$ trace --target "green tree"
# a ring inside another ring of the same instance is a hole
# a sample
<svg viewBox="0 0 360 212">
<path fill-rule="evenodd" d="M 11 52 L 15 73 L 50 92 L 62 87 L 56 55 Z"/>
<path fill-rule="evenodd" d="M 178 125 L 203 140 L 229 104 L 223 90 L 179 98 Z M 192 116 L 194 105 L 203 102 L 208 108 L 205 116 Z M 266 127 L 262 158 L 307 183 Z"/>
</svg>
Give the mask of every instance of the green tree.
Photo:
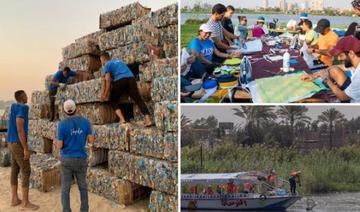
<svg viewBox="0 0 360 212">
<path fill-rule="evenodd" d="M 342 122 L 344 119 L 344 114 L 343 114 L 334 108 L 331 108 L 323 112 L 318 117 L 319 122 L 323 123 L 327 128 L 329 133 L 329 149 L 331 150 L 333 147 L 333 129 L 335 125 L 336 122 Z"/>
<path fill-rule="evenodd" d="M 295 138 L 295 126 L 302 126 L 310 123 L 311 119 L 310 117 L 306 115 L 307 110 L 309 109 L 305 106 L 281 106 L 276 112 L 279 117 L 286 123 L 289 128 L 290 134 L 290 143 L 291 141 L 292 143 Z"/>
</svg>

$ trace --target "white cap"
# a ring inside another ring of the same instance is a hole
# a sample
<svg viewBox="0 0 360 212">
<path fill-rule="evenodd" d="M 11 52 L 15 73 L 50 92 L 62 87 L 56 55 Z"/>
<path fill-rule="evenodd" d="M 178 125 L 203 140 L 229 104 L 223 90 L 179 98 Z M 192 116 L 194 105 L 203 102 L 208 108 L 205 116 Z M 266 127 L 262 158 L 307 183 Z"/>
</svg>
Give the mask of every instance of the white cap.
<svg viewBox="0 0 360 212">
<path fill-rule="evenodd" d="M 69 99 L 65 101 L 63 107 L 66 114 L 72 114 L 74 113 L 76 109 L 76 105 L 74 101 L 70 99 Z"/>
<path fill-rule="evenodd" d="M 208 32 L 212 32 L 212 31 L 208 25 L 206 24 L 202 24 L 199 29 L 200 30 L 207 33 Z"/>
</svg>

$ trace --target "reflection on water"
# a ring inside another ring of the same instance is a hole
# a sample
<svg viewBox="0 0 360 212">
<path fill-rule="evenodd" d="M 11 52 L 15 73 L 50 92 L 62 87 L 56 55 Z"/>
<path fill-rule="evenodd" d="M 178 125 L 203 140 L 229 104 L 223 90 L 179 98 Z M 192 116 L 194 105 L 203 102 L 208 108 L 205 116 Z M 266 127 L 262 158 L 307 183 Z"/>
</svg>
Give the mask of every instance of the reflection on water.
<svg viewBox="0 0 360 212">
<path fill-rule="evenodd" d="M 303 198 L 295 203 L 292 207 L 287 210 L 289 212 L 302 212 L 306 211 L 321 212 L 349 212 L 360 211 L 360 193 L 332 193 L 334 194 L 319 195 L 308 197 Z M 312 199 L 316 202 L 316 206 L 311 210 L 306 210 L 307 205 L 306 202 L 306 198 Z M 200 210 L 195 212 L 201 212 Z M 184 211 L 189 211 L 187 210 L 181 210 Z"/>
</svg>

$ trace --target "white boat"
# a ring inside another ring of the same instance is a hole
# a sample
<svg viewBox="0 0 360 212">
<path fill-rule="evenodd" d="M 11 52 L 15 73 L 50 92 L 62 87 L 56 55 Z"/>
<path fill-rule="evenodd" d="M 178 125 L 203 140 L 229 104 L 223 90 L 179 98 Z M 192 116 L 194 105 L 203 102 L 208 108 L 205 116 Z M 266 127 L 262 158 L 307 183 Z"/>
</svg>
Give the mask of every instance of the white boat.
<svg viewBox="0 0 360 212">
<path fill-rule="evenodd" d="M 265 174 L 261 172 L 239 172 L 237 173 L 207 174 L 185 174 L 181 175 L 181 184 L 182 188 L 181 201 L 181 208 L 189 210 L 233 210 L 237 211 L 248 210 L 263 210 L 270 211 L 268 210 L 278 211 L 285 210 L 295 203 L 298 200 L 302 197 L 298 195 L 292 195 L 285 191 L 284 189 L 272 187 L 264 181 Z M 209 193 L 205 191 L 203 192 L 185 192 L 185 187 L 193 186 L 191 187 L 197 186 L 207 188 L 209 185 L 216 186 L 228 184 L 230 182 L 234 185 L 239 185 L 250 182 L 251 184 L 255 185 L 258 192 L 254 191 L 248 192 L 240 191 L 230 192 L 221 190 Z M 260 191 L 261 189 L 266 190 L 266 192 Z"/>
</svg>

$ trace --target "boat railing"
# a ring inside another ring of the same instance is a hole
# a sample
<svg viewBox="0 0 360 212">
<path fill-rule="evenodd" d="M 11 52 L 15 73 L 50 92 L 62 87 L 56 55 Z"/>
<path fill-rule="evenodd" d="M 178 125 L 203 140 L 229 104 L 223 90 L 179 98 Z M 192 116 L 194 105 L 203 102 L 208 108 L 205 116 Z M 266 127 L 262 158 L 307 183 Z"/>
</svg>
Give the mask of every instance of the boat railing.
<svg viewBox="0 0 360 212">
<path fill-rule="evenodd" d="M 216 193 L 218 194 L 181 194 L 182 198 L 191 199 L 212 199 L 235 198 L 246 198 L 253 197 L 253 194 L 243 193 L 224 193 L 220 194 Z"/>
</svg>

